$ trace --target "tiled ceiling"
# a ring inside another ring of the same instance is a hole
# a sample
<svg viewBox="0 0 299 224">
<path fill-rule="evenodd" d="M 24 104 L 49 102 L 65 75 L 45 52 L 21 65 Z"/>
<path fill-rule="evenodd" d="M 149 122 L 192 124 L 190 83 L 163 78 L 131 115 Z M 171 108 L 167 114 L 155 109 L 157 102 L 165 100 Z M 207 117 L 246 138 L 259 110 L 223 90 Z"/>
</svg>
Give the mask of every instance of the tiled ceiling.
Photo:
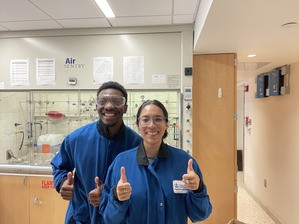
<svg viewBox="0 0 299 224">
<path fill-rule="evenodd" d="M 199 6 L 200 0 L 108 0 L 109 3 L 116 16 L 115 18 L 107 19 L 96 4 L 94 0 L 0 0 L 0 31 L 11 31 L 32 30 L 55 29 L 80 28 L 124 27 L 143 26 L 177 25 L 180 24 L 193 24 L 196 18 L 196 14 Z"/>
<path fill-rule="evenodd" d="M 206 54 L 223 53 L 236 53 L 240 63 L 239 70 L 258 70 L 271 68 L 299 61 L 299 25 L 287 28 L 281 28 L 282 24 L 290 22 L 299 22 L 299 0 L 293 0 L 276 1 L 270 0 L 251 0 L 247 1 L 241 0 L 108 0 L 117 18 L 106 19 L 93 0 L 0 0 L 0 38 L 11 31 L 19 31 L 53 29 L 88 28 L 129 27 L 135 27 L 191 24 L 195 24 L 194 28 L 195 34 L 199 33 L 199 36 L 195 36 L 194 53 Z M 257 54 L 256 58 L 247 58 L 247 54 Z"/>
</svg>

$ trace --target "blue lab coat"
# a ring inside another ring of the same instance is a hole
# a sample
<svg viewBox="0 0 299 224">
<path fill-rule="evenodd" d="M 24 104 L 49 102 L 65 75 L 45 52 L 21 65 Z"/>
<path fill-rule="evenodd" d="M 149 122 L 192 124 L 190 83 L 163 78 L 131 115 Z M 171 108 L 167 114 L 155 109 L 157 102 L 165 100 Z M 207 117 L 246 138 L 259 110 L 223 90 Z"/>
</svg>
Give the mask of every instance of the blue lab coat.
<svg viewBox="0 0 299 224">
<path fill-rule="evenodd" d="M 100 211 L 104 218 L 105 223 L 114 224 L 127 223 L 134 224 L 138 223 L 147 224 L 159 223 L 157 224 L 187 224 L 188 217 L 194 222 L 201 221 L 205 219 L 211 214 L 212 208 L 206 187 L 203 183 L 203 177 L 196 161 L 193 158 L 193 166 L 194 170 L 199 176 L 202 182 L 200 189 L 194 191 L 186 189 L 187 193 L 174 193 L 174 189 L 173 180 L 182 180 L 182 176 L 187 173 L 188 162 L 191 156 L 183 150 L 172 147 L 163 143 L 162 144 L 159 151 L 159 155 L 150 164 L 147 158 L 142 144 L 138 147 L 120 154 L 116 158 L 109 168 L 101 200 Z M 123 165 L 125 168 L 127 181 L 131 184 L 132 192 L 130 199 L 122 202 L 117 200 L 115 188 L 120 178 L 120 170 Z"/>
<path fill-rule="evenodd" d="M 85 125 L 79 128 L 67 136 L 62 143 L 59 153 L 55 156 L 51 162 L 52 166 L 54 181 L 54 187 L 59 193 L 61 184 L 67 177 L 67 173 L 75 169 L 74 184 L 74 191 L 73 198 L 70 202 L 66 216 L 65 223 L 93 223 L 91 224 L 103 223 L 99 213 L 99 207 L 94 207 L 88 200 L 88 195 L 90 191 L 96 188 L 94 180 L 97 175 L 103 183 L 105 180 L 107 171 L 109 166 L 117 155 L 121 152 L 135 147 L 139 145 L 141 141 L 141 137 L 129 127 L 123 124 L 118 134 L 112 138 L 110 137 L 106 126 L 100 121 Z"/>
</svg>

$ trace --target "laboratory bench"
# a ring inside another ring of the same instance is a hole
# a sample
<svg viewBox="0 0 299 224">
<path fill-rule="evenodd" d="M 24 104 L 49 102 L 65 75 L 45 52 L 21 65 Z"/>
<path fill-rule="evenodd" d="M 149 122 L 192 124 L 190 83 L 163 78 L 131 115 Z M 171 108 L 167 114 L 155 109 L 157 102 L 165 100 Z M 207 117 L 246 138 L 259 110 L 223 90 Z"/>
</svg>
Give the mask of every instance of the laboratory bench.
<svg viewBox="0 0 299 224">
<path fill-rule="evenodd" d="M 54 188 L 51 165 L 45 165 L 15 164 L 0 164 L 0 224 L 16 224 L 20 223 L 25 224 L 59 224 L 64 223 L 64 219 L 68 201 L 63 200 Z"/>
<path fill-rule="evenodd" d="M 12 175 L 10 174 L 19 175 L 23 175 L 30 174 L 34 176 L 35 175 L 41 175 L 53 177 L 50 175 L 52 174 L 52 170 L 50 165 L 39 165 L 21 164 L 0 164 L 0 175 Z"/>
</svg>

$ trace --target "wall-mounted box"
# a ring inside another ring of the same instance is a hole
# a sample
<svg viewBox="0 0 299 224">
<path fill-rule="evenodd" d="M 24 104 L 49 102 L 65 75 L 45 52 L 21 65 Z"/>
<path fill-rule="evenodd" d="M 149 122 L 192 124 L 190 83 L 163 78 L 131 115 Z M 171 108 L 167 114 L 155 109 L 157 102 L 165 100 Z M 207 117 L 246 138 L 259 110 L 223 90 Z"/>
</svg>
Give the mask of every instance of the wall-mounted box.
<svg viewBox="0 0 299 224">
<path fill-rule="evenodd" d="M 281 70 L 277 69 L 279 70 L 274 70 L 269 72 L 268 74 L 269 78 L 269 95 L 272 96 L 277 96 L 282 94 L 280 94 L 281 80 Z"/>
<path fill-rule="evenodd" d="M 256 94 L 256 98 L 262 98 L 267 97 L 267 96 L 266 92 L 267 94 L 268 84 L 268 76 L 265 72 L 264 74 L 259 74 L 261 75 L 257 76 L 256 81 L 257 89 Z"/>
<path fill-rule="evenodd" d="M 290 94 L 290 65 L 286 65 L 280 68 L 281 80 L 280 94 L 282 95 L 286 94 Z"/>
<path fill-rule="evenodd" d="M 256 85 L 257 89 L 256 94 L 256 98 L 263 98 L 269 96 L 277 96 L 287 94 L 291 93 L 290 92 L 290 65 L 285 65 L 281 67 L 279 67 L 269 72 L 258 75 L 256 79 Z"/>
</svg>

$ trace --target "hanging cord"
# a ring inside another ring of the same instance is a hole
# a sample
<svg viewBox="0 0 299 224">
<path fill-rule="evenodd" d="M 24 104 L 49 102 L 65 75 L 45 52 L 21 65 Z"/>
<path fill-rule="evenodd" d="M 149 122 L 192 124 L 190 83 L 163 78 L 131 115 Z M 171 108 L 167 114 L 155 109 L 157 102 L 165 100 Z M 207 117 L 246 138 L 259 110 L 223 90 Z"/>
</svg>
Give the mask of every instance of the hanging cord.
<svg viewBox="0 0 299 224">
<path fill-rule="evenodd" d="M 21 133 L 22 135 L 22 139 L 19 149 L 20 151 L 22 147 L 23 147 L 24 139 L 24 132 L 23 131 L 19 131 L 17 128 L 17 126 L 22 125 L 17 123 L 16 123 L 14 124 L 16 128 L 15 134 L 16 132 L 16 134 Z"/>
</svg>

